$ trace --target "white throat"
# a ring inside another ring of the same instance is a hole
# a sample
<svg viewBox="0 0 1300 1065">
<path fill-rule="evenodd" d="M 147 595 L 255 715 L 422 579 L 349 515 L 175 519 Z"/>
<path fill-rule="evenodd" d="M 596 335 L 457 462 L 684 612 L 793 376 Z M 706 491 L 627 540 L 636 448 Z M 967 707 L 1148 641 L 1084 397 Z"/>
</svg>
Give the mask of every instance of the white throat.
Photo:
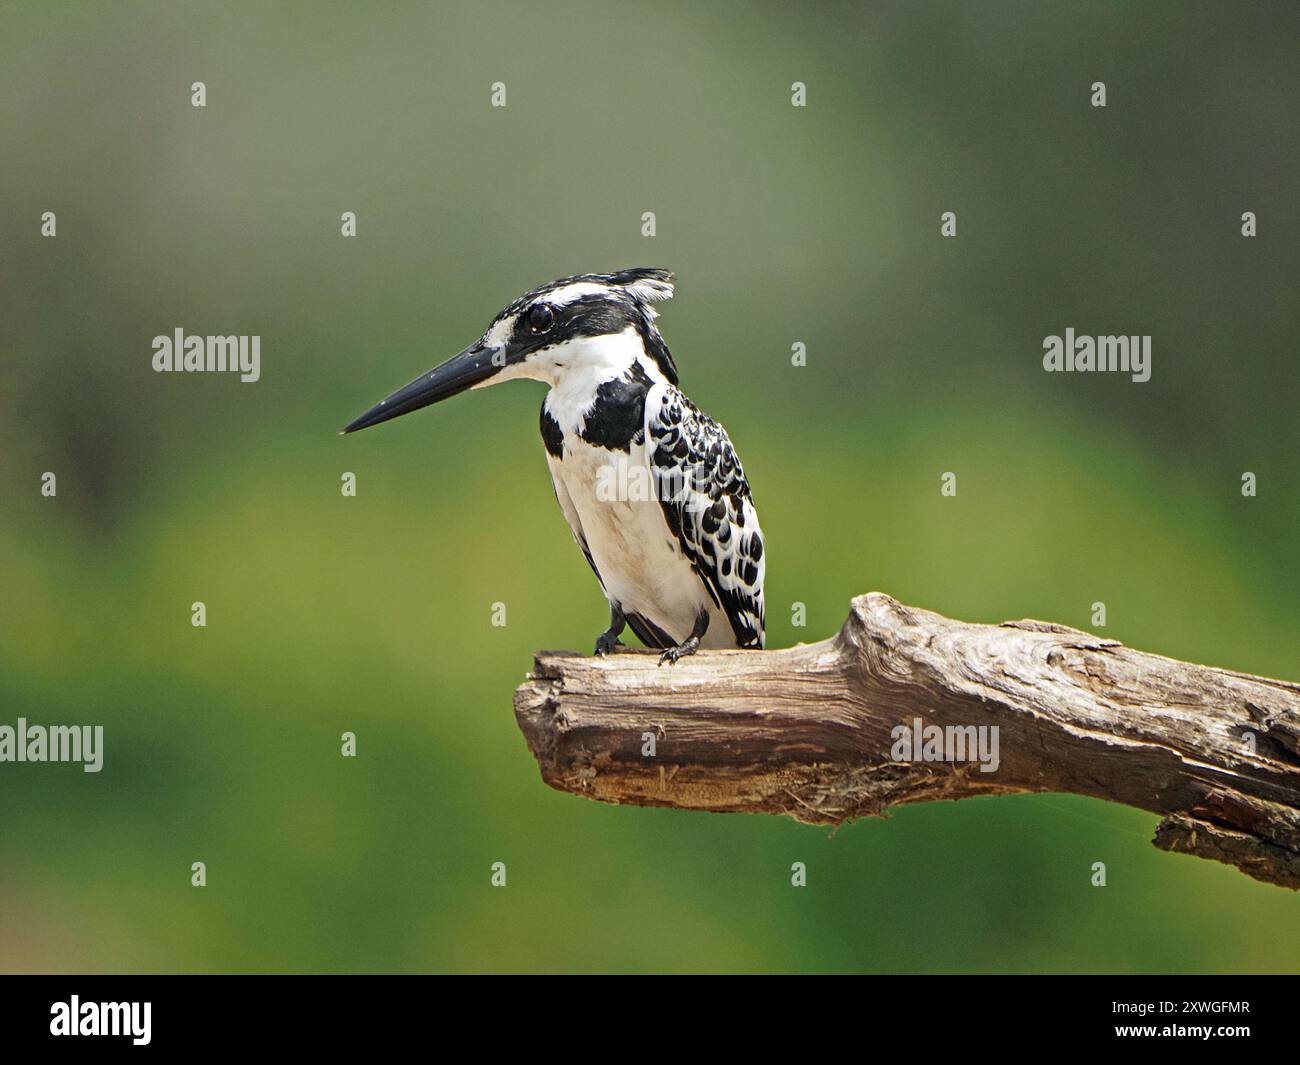
<svg viewBox="0 0 1300 1065">
<path fill-rule="evenodd" d="M 520 365 L 521 375 L 544 381 L 552 387 L 546 401 L 546 407 L 564 429 L 580 428 L 593 404 L 601 384 L 625 375 L 637 364 L 653 383 L 668 383 L 666 378 L 656 363 L 646 353 L 641 337 L 634 327 L 629 326 L 624 332 L 614 335 L 578 338 L 560 346 L 540 352 Z"/>
<path fill-rule="evenodd" d="M 518 376 L 542 381 L 563 394 L 568 395 L 594 390 L 599 383 L 621 376 L 639 362 L 655 380 L 663 380 L 663 375 L 646 353 L 640 336 L 633 326 L 620 333 L 575 338 L 557 346 L 541 350 L 515 366 L 509 367 L 497 377 Z"/>
</svg>

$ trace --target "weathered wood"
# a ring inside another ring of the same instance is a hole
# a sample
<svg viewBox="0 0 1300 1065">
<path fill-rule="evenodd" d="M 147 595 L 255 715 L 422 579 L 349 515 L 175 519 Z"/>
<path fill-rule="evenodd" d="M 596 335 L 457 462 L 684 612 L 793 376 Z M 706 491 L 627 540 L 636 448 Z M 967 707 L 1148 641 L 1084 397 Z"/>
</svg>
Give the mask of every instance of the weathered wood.
<svg viewBox="0 0 1300 1065">
<path fill-rule="evenodd" d="M 1070 792 L 1118 802 L 1164 815 L 1153 840 L 1158 847 L 1228 862 L 1260 880 L 1300 889 L 1300 685 L 1167 659 L 1064 626 L 1029 620 L 990 625 L 962 623 L 873 592 L 857 598 L 838 636 L 785 650 L 704 652 L 660 668 L 657 654 L 626 652 L 603 658 L 544 651 L 514 698 L 517 721 L 549 786 L 607 802 L 706 810 L 784 814 L 811 824 L 835 824 L 904 803 L 1021 792 Z M 904 761 L 891 756 L 899 727 L 917 720 L 940 728 L 997 727 L 999 765 L 990 773 L 969 761 Z M 654 754 L 645 754 L 645 733 L 654 735 Z"/>
</svg>

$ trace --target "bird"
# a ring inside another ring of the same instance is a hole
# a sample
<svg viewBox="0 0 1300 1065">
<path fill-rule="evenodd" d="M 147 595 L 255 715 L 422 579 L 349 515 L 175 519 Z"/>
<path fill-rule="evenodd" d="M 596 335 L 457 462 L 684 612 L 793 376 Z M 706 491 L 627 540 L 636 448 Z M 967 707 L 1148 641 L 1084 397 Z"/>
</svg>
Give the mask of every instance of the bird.
<svg viewBox="0 0 1300 1065">
<path fill-rule="evenodd" d="M 342 434 L 359 431 L 468 391 L 522 378 L 549 385 L 540 413 L 540 431 L 556 499 L 609 604 L 610 625 L 596 638 L 594 654 L 604 656 L 624 647 L 619 637 L 628 627 L 646 647 L 663 651 L 658 664 L 673 663 L 701 648 L 762 649 L 765 639 L 765 544 L 749 483 L 727 432 L 680 391 L 678 369 L 656 323 L 655 304 L 672 298 L 676 279 L 668 269 L 642 267 L 564 277 L 528 291 L 503 308 L 476 342 L 380 401 L 345 427 Z"/>
</svg>

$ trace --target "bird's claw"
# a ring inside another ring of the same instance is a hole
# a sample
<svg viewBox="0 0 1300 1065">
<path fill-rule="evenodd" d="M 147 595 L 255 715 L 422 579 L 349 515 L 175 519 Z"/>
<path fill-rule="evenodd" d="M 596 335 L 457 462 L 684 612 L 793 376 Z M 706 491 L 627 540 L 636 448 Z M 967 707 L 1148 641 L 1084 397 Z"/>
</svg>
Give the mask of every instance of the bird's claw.
<svg viewBox="0 0 1300 1065">
<path fill-rule="evenodd" d="M 594 654 L 602 657 L 615 652 L 619 647 L 623 646 L 617 638 L 603 632 L 597 639 L 595 647 Z"/>
<path fill-rule="evenodd" d="M 698 640 L 691 639 L 680 645 L 665 650 L 658 663 L 661 667 L 664 663 L 674 664 L 681 658 L 695 653 L 698 648 Z"/>
</svg>

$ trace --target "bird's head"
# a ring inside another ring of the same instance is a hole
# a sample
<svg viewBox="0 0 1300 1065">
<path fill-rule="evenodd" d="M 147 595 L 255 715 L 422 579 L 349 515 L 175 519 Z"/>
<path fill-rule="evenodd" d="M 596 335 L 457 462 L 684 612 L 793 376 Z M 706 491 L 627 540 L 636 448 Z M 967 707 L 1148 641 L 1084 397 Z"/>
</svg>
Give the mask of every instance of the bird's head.
<svg viewBox="0 0 1300 1065">
<path fill-rule="evenodd" d="M 607 274 L 587 274 L 560 279 L 527 292 L 501 311 L 477 342 L 392 394 L 349 424 L 344 434 L 366 428 L 466 391 L 516 378 L 540 380 L 554 386 L 577 375 L 595 380 L 627 370 L 638 357 L 670 383 L 677 383 L 677 371 L 670 354 L 654 324 L 656 313 L 649 304 L 672 298 L 674 277 L 670 271 L 653 268 L 634 268 Z"/>
</svg>

